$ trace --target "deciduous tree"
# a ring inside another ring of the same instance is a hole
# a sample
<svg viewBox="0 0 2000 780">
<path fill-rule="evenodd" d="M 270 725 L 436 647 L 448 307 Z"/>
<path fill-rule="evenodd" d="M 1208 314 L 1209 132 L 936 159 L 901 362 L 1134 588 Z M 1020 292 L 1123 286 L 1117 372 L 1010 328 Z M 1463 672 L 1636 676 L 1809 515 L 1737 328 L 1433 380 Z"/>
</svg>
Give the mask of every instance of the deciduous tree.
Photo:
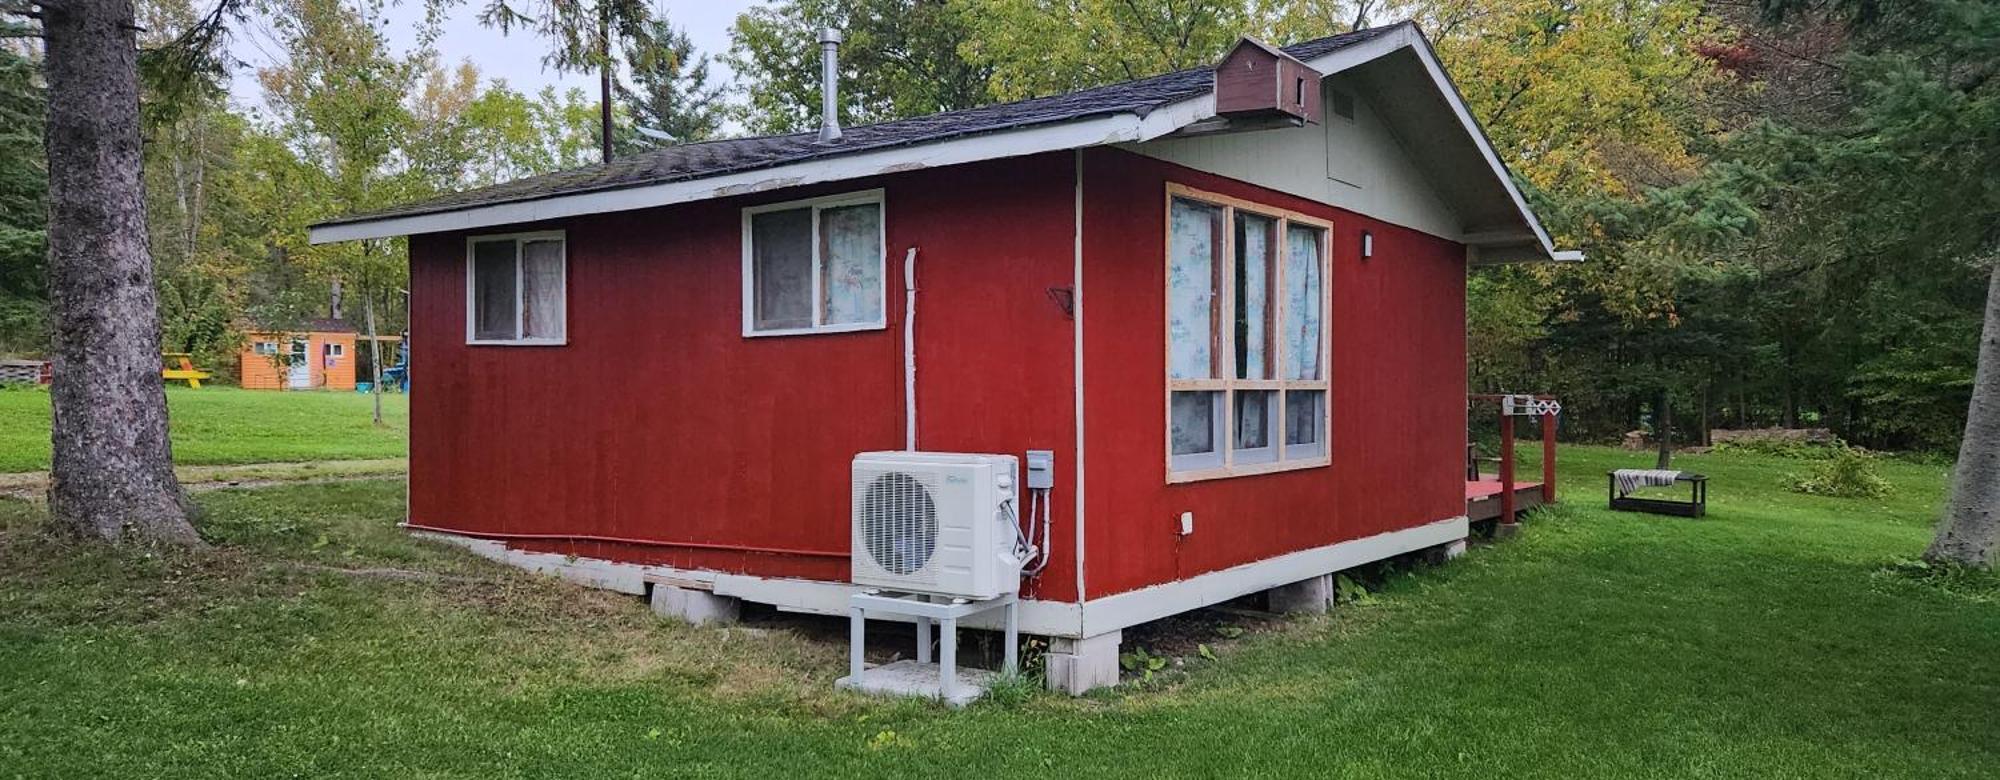
<svg viewBox="0 0 2000 780">
<path fill-rule="evenodd" d="M 1924 555 L 1928 559 L 1985 567 L 1993 567 L 2000 542 L 2000 263 L 1996 263 L 1991 273 L 1976 378 L 1945 515 L 1936 537 Z"/>
<path fill-rule="evenodd" d="M 761 133 L 794 132 L 817 124 L 820 101 L 818 29 L 831 26 L 842 30 L 840 122 L 851 125 L 974 107 L 992 102 L 995 96 L 988 84 L 991 67 L 968 60 L 962 53 L 972 34 L 957 3 L 944 0 L 787 0 L 740 14 L 732 30 L 733 47 L 725 59 L 732 65 L 748 96 L 744 124 Z"/>
<path fill-rule="evenodd" d="M 968 61 L 991 69 L 991 92 L 1003 100 L 1059 93 L 1213 63 L 1229 45 L 1258 27 L 1245 0 L 957 0 L 970 38 L 959 48 Z"/>
</svg>

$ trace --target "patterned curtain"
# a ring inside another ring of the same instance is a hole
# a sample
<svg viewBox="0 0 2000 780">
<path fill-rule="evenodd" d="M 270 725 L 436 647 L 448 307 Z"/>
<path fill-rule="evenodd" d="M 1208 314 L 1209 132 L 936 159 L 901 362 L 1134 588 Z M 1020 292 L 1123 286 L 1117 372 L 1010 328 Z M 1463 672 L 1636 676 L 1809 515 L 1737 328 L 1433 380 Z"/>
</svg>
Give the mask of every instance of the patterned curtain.
<svg viewBox="0 0 2000 780">
<path fill-rule="evenodd" d="M 881 234 L 879 205 L 873 203 L 829 208 L 820 211 L 821 258 L 821 284 L 824 324 L 871 323 L 883 320 L 882 273 L 884 262 Z"/>
</svg>

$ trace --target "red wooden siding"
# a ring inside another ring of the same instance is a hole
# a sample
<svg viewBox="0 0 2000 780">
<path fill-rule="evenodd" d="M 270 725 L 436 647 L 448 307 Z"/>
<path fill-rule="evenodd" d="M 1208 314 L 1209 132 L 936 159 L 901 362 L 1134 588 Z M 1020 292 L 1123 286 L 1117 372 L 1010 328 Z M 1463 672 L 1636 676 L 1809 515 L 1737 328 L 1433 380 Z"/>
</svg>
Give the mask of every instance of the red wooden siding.
<svg viewBox="0 0 2000 780">
<path fill-rule="evenodd" d="M 918 246 L 919 446 L 935 450 L 1015 453 L 1031 448 L 1056 450 L 1060 478 L 1054 496 L 1054 539 L 1074 540 L 1073 330 L 1047 292 L 1073 279 L 1073 154 L 1059 153 L 759 195 L 484 231 L 567 230 L 568 345 L 551 347 L 465 345 L 465 233 L 412 239 L 413 347 L 421 374 L 412 402 L 410 522 L 473 533 L 584 535 L 660 542 L 650 545 L 554 539 L 518 542 L 523 548 L 626 561 L 833 581 L 847 579 L 849 464 L 853 453 L 902 447 L 902 260 L 908 247 Z M 885 330 L 842 334 L 746 338 L 741 334 L 741 210 L 744 206 L 884 187 L 889 325 Z M 1075 597 L 1073 545 L 1063 544 L 1032 596 L 1060 599 Z"/>
<path fill-rule="evenodd" d="M 1086 548 L 1085 597 L 1091 599 L 1301 550 L 1462 515 L 1465 422 L 1464 249 L 1456 243 L 1295 197 L 1118 150 L 1091 150 L 1085 157 L 1085 282 Z M 1170 181 L 1333 221 L 1331 289 L 1331 466 L 1324 468 L 1169 485 L 1165 481 L 1164 299 L 1164 191 Z M 1374 257 L 1364 263 L 1358 256 L 1362 229 L 1374 234 Z M 1195 512 L 1195 534 L 1180 538 L 1178 519 L 1183 510 Z"/>
</svg>

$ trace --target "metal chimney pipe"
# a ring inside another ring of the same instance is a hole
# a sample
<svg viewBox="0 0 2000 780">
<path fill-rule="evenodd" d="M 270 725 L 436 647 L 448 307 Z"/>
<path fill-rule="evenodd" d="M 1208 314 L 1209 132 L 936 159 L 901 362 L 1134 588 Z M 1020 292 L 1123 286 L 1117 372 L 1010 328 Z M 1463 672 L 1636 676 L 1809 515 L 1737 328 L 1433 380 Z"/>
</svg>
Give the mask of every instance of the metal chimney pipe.
<svg viewBox="0 0 2000 780">
<path fill-rule="evenodd" d="M 838 49 L 843 39 L 841 31 L 831 28 L 823 28 L 818 36 L 822 49 L 822 94 L 821 125 L 818 137 L 819 143 L 834 143 L 842 137 L 838 119 Z"/>
</svg>

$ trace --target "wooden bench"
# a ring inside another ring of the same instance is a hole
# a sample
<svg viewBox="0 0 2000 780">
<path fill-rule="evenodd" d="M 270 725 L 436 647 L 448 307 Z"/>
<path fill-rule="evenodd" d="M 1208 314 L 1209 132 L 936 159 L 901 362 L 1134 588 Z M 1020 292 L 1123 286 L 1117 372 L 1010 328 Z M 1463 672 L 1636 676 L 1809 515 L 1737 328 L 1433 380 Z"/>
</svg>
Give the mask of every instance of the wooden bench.
<svg viewBox="0 0 2000 780">
<path fill-rule="evenodd" d="M 1609 508 L 1618 511 L 1627 511 L 1695 518 L 1705 516 L 1708 495 L 1707 486 L 1708 476 L 1684 472 L 1677 477 L 1676 482 L 1690 484 L 1690 497 L 1686 500 L 1619 496 L 1616 472 L 1607 472 L 1608 484 Z"/>
</svg>

